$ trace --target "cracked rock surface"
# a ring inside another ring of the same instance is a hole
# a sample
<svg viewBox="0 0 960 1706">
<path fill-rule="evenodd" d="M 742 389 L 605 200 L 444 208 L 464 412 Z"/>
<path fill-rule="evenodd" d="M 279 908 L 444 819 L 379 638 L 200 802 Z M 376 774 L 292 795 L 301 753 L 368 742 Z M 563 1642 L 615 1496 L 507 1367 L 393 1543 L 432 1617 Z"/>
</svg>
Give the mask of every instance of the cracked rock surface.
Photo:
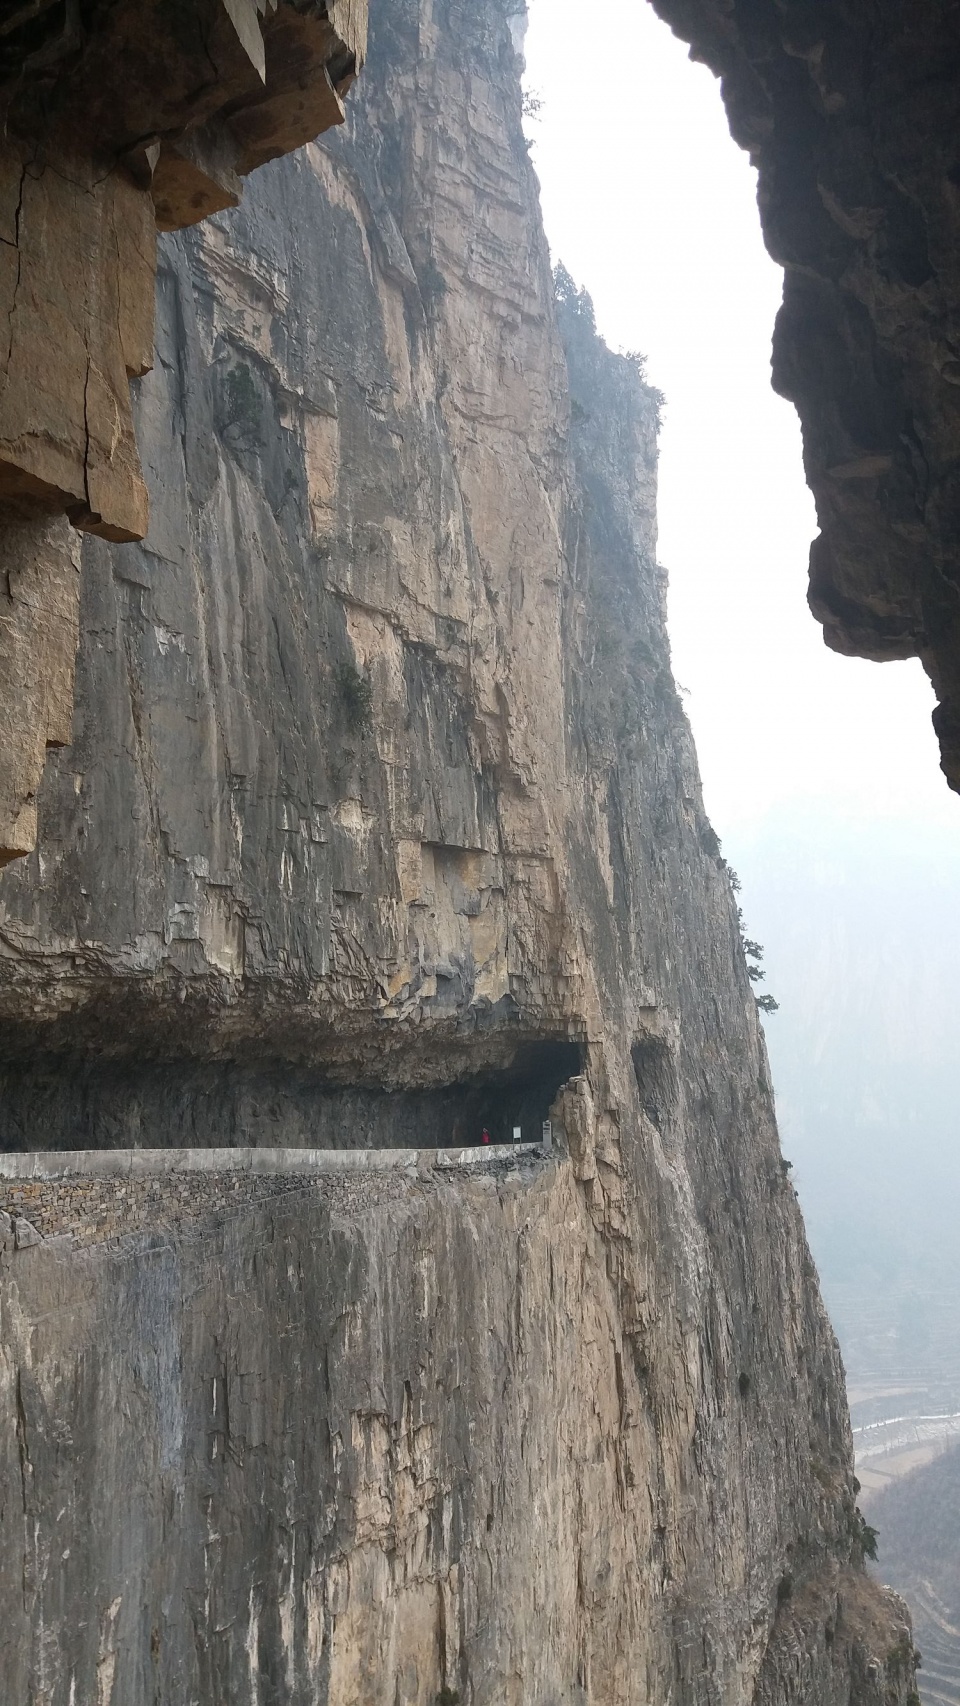
<svg viewBox="0 0 960 1706">
<path fill-rule="evenodd" d="M 0 553 L 9 583 L 0 602 L 0 865 L 33 849 L 36 838 L 36 798 L 46 747 L 68 739 L 73 706 L 78 544 L 52 517 L 63 512 L 76 527 L 114 541 L 143 538 L 148 526 L 148 501 L 130 407 L 129 379 L 147 372 L 153 362 L 156 231 L 180 229 L 239 201 L 244 175 L 342 121 L 344 97 L 363 61 L 367 0 L 107 0 L 24 0 L 1 9 L 0 50 Z"/>
</svg>

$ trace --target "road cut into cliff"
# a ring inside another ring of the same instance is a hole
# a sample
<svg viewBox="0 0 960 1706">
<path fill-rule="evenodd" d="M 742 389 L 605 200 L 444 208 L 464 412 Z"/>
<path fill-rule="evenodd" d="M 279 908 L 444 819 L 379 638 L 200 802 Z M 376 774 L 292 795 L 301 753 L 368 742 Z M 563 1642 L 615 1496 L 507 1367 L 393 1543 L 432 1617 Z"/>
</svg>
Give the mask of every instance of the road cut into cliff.
<svg viewBox="0 0 960 1706">
<path fill-rule="evenodd" d="M 866 1578 L 842 1368 L 778 1145 L 767 1058 L 728 871 L 704 810 L 691 735 L 669 666 L 665 576 L 656 559 L 657 392 L 597 335 L 589 298 L 552 274 L 522 125 L 517 0 L 404 0 L 374 17 L 365 72 L 340 131 L 253 176 L 241 207 L 160 243 L 156 366 L 135 387 L 136 422 L 153 518 L 143 543 L 85 540 L 74 738 L 47 762 L 36 852 L 0 874 L 0 1142 L 27 1171 L 58 1150 L 231 1149 L 222 1169 L 98 1179 L 12 1180 L 0 1257 L 0 1666 L 18 1702 L 87 1706 L 687 1706 L 909 1706 L 914 1651 L 902 1604 Z M 445 1170 L 440 1150 L 547 1120 L 564 1134 L 555 1154 L 496 1156 Z M 350 1151 L 292 1190 L 289 1173 L 243 1172 L 241 1151 Z M 380 1168 L 350 1158 L 383 1147 L 407 1151 L 406 1164 Z"/>
</svg>

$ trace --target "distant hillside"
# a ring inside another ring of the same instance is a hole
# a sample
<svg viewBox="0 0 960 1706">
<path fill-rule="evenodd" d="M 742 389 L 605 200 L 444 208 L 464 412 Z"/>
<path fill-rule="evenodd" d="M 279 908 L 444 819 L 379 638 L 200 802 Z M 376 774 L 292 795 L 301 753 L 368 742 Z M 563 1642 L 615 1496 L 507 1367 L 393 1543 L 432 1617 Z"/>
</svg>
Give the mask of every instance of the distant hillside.
<svg viewBox="0 0 960 1706">
<path fill-rule="evenodd" d="M 955 817 L 919 840 L 907 825 L 828 819 L 812 810 L 768 819 L 723 846 L 742 879 L 741 901 L 747 933 L 765 945 L 766 982 L 781 1006 L 765 1023 L 785 1155 L 791 1160 L 828 1303 L 846 1328 L 841 1344 L 851 1374 L 899 1374 L 930 1382 L 946 1367 L 960 1380 L 960 1309 L 950 1310 L 945 1323 L 937 1299 L 960 1297 L 960 1259 L 955 1232 L 960 1212 L 960 1035 L 956 991 L 960 946 L 960 806 Z"/>
</svg>

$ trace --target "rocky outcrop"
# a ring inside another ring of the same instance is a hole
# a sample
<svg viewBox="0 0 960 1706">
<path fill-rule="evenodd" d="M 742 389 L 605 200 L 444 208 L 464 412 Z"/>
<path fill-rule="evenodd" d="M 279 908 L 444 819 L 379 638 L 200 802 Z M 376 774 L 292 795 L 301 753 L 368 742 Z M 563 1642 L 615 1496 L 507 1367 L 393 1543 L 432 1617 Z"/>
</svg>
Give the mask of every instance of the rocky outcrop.
<svg viewBox="0 0 960 1706">
<path fill-rule="evenodd" d="M 343 97 L 363 59 L 367 0 L 206 0 L 172 9 L 166 0 L 98 0 L 82 7 L 53 0 L 30 0 L 8 8 L 0 27 L 0 309 L 7 331 L 0 348 L 0 531 L 9 586 L 0 600 L 0 863 L 34 846 L 37 790 L 46 746 L 68 739 L 77 635 L 77 562 L 64 528 L 49 517 L 64 512 L 76 527 L 116 541 L 141 538 L 147 530 L 148 505 L 131 416 L 128 379 L 145 373 L 153 363 L 156 230 L 179 229 L 239 200 L 244 175 L 344 119 Z"/>
<path fill-rule="evenodd" d="M 754 1706 L 771 1706 L 800 1697 L 814 1706 L 887 1706 L 906 1699 L 907 1706 L 921 1706 L 914 1682 L 921 1655 L 914 1649 L 908 1607 L 891 1589 L 881 1589 L 861 1571 L 834 1571 L 807 1582 L 795 1593 L 791 1580 L 789 1592 L 784 1592 L 773 1634 L 765 1655 Z"/>
<path fill-rule="evenodd" d="M 796 403 L 802 423 L 807 477 L 816 499 L 821 532 L 811 552 L 810 602 L 831 647 L 875 660 L 920 656 L 941 702 L 934 717 L 947 779 L 960 788 L 960 557 L 957 544 L 960 491 L 960 333 L 957 268 L 960 239 L 960 172 L 956 157 L 960 24 L 951 5 L 904 6 L 897 0 L 854 0 L 840 8 L 823 0 L 654 0 L 655 8 L 721 77 L 732 132 L 758 166 L 760 211 L 769 252 L 785 267 L 784 299 L 774 340 L 774 386 Z"/>
<path fill-rule="evenodd" d="M 539 1702 L 906 1706 L 911 1678 L 884 1672 L 903 1612 L 863 1578 L 842 1372 L 777 1144 L 766 1058 L 726 869 L 703 809 L 690 733 L 669 671 L 663 575 L 655 560 L 656 393 L 597 337 L 588 300 L 565 285 L 557 304 L 521 124 L 517 23 L 507 0 L 385 7 L 375 26 L 367 78 L 344 131 L 258 175 L 241 207 L 161 246 L 158 365 L 138 386 L 138 429 L 154 505 L 142 545 L 86 540 L 76 740 L 51 759 L 40 798 L 40 848 L 1 879 L 0 1040 L 13 1148 L 130 1145 L 168 1125 L 177 1141 L 305 1142 L 337 1101 L 340 1144 L 366 1144 L 373 1096 L 387 1124 L 496 1097 L 505 1119 L 522 1083 L 566 1135 L 561 1156 L 453 1182 L 426 1176 L 384 1199 L 326 1204 L 322 1191 L 252 1207 L 197 1237 L 145 1217 L 120 1248 L 42 1244 L 4 1252 L 4 1596 L 14 1655 L 26 1651 L 55 1704 L 87 1695 L 142 1706 L 159 1695 L 304 1706 Z M 218 1106 L 224 1085 L 240 1085 L 234 1131 Z M 108 1504 L 130 1490 L 122 1530 Z"/>
</svg>

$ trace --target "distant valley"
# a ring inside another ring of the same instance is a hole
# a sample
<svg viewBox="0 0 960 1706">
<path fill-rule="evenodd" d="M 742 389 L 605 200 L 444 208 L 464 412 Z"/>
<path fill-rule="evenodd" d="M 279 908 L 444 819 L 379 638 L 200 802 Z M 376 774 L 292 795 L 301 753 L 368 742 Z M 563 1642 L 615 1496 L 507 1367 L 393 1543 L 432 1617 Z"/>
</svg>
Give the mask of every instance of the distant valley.
<svg viewBox="0 0 960 1706">
<path fill-rule="evenodd" d="M 905 1595 L 924 1662 L 919 1681 L 923 1706 L 960 1706 L 960 1163 L 960 1042 L 954 981 L 960 953 L 960 825 L 919 843 L 909 827 L 828 820 L 812 809 L 788 819 L 767 820 L 725 848 L 740 873 L 745 930 L 765 945 L 765 982 L 781 1005 L 766 1023 L 784 1153 L 791 1163 L 825 1297 L 845 1361 L 863 1512 L 879 1534 L 878 1575 Z"/>
<path fill-rule="evenodd" d="M 867 1502 L 867 1518 L 880 1532 L 880 1553 L 875 1573 L 905 1596 L 913 1612 L 915 1642 L 924 1656 L 919 1681 L 923 1706 L 960 1706 L 960 1445 L 954 1445 L 926 1465 L 895 1481 Z"/>
</svg>

